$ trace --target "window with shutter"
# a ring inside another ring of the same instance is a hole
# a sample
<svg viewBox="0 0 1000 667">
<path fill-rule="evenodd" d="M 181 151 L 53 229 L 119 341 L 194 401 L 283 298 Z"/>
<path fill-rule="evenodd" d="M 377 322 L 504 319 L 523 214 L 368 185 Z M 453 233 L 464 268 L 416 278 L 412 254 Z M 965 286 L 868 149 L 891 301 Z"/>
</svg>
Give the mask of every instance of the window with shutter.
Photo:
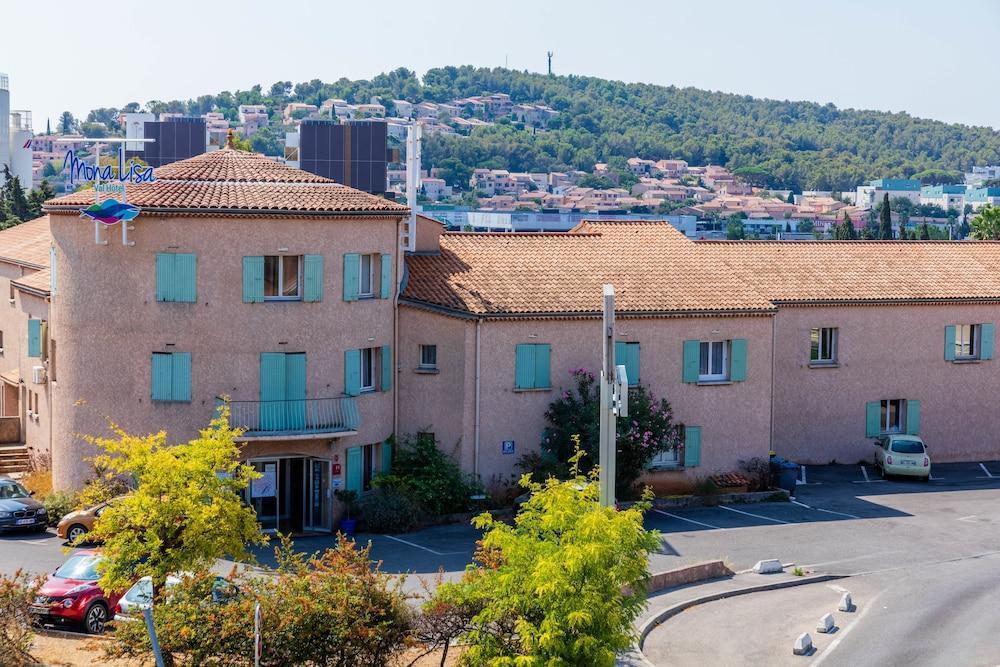
<svg viewBox="0 0 1000 667">
<path fill-rule="evenodd" d="M 550 370 L 551 344 L 517 344 L 515 352 L 515 390 L 551 389 Z"/>
<path fill-rule="evenodd" d="M 153 352 L 151 362 L 151 396 L 153 401 L 174 402 L 190 402 L 192 394 L 191 387 L 191 354 L 186 352 Z"/>
<path fill-rule="evenodd" d="M 323 292 L 323 255 L 305 255 L 303 259 L 304 266 L 303 270 L 304 278 L 303 301 L 308 302 L 318 302 L 322 300 Z"/>
<path fill-rule="evenodd" d="M 195 303 L 197 299 L 196 294 L 196 284 L 197 264 L 196 255 L 188 253 L 157 253 L 156 258 L 156 300 L 160 302 L 185 303 Z"/>
</svg>

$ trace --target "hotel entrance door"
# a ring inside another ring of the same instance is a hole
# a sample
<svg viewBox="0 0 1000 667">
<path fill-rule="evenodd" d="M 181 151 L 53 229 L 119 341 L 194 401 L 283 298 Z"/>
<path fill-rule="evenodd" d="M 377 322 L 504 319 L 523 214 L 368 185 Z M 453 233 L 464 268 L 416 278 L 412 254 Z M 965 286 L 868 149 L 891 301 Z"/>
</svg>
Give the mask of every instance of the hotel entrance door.
<svg viewBox="0 0 1000 667">
<path fill-rule="evenodd" d="M 332 494 L 330 484 L 330 461 L 311 457 L 254 458 L 250 463 L 262 476 L 251 482 L 249 493 L 250 501 L 264 532 L 300 533 L 306 531 L 328 531 L 332 529 Z"/>
</svg>

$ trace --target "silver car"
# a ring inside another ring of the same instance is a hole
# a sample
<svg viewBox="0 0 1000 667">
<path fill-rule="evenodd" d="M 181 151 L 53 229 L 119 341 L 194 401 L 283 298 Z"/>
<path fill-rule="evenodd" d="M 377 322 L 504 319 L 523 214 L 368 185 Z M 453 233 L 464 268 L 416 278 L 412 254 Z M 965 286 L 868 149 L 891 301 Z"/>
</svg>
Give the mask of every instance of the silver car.
<svg viewBox="0 0 1000 667">
<path fill-rule="evenodd" d="M 143 609 L 152 606 L 152 585 L 151 578 L 147 576 L 137 581 L 122 597 L 119 601 L 115 611 L 114 622 L 129 622 L 142 619 Z M 212 602 L 224 602 L 239 590 L 224 577 L 216 576 L 213 584 L 212 597 Z M 169 575 L 166 580 L 167 591 L 181 581 L 181 576 Z"/>
</svg>

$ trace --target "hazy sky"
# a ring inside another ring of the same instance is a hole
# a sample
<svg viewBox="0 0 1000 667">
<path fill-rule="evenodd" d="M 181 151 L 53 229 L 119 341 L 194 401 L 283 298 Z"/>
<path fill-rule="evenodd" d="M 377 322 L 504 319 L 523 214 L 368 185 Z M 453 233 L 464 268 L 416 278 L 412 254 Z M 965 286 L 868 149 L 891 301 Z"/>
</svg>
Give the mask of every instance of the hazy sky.
<svg viewBox="0 0 1000 667">
<path fill-rule="evenodd" d="M 122 2 L 71 2 L 64 0 L 0 0 L 0 70 L 10 75 L 13 107 L 32 109 L 36 131 L 66 108 L 80 118 L 94 107 L 189 97 L 287 80 L 366 78 L 403 65 L 421 74 L 433 66 L 468 64 L 544 71 L 546 50 L 554 50 L 554 72 L 710 89 L 771 98 L 831 102 L 841 107 L 904 111 L 916 116 L 1000 128 L 1000 2 L 986 0 L 926 1 L 922 0 L 748 1 L 740 0 L 629 2 L 539 0 L 394 2 L 294 0 L 126 0 Z"/>
</svg>

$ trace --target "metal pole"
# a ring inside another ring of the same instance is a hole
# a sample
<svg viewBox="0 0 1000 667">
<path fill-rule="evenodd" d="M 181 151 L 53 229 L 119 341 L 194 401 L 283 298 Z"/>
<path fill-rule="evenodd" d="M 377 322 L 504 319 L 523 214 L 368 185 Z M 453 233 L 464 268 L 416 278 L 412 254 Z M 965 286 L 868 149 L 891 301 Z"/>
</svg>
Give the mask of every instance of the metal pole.
<svg viewBox="0 0 1000 667">
<path fill-rule="evenodd" d="M 153 621 L 152 605 L 143 608 L 143 614 L 151 642 L 151 646 L 154 656 L 156 667 L 164 667 L 164 662 L 161 649 L 158 640 Z"/>
<path fill-rule="evenodd" d="M 259 602 L 255 603 L 254 620 L 254 667 L 260 667 L 260 665 L 262 654 L 262 641 L 261 634 L 262 626 L 261 607 Z"/>
<path fill-rule="evenodd" d="M 613 286 L 606 283 L 603 287 L 603 320 L 602 324 L 603 348 L 602 366 L 600 376 L 599 474 L 600 504 L 606 507 L 615 506 L 616 420 L 613 403 L 614 387 L 616 376 L 614 330 L 615 318 L 615 295 Z"/>
</svg>

